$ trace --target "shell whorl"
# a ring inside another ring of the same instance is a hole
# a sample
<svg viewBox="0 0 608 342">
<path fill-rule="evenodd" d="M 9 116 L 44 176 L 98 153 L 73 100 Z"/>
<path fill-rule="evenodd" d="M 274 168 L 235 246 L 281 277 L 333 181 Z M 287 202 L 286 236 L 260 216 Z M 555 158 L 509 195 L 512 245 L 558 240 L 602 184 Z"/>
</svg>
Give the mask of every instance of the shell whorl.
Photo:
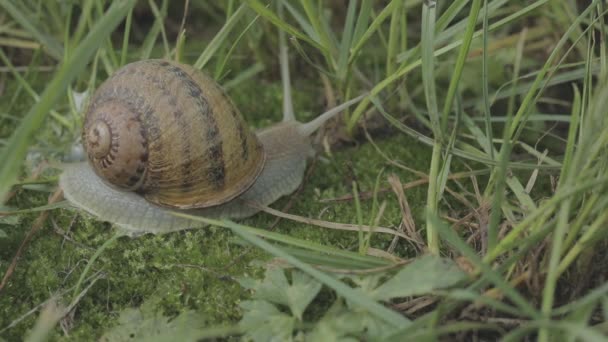
<svg viewBox="0 0 608 342">
<path fill-rule="evenodd" d="M 249 130 L 235 106 L 214 81 L 203 73 L 188 66 L 166 60 L 147 60 L 129 64 L 120 69 L 101 85 L 94 95 L 86 115 L 83 132 L 83 139 L 89 160 L 98 175 L 113 186 L 137 192 L 153 203 L 174 208 L 197 208 L 213 206 L 226 202 L 242 193 L 251 186 L 263 168 L 265 155 L 261 144 L 255 135 Z"/>
</svg>

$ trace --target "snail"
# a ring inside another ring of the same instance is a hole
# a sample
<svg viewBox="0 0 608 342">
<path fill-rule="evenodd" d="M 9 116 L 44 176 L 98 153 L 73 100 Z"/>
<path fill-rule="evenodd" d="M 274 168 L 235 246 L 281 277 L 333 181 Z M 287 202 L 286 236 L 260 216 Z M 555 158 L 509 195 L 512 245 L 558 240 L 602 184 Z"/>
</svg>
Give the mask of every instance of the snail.
<svg viewBox="0 0 608 342">
<path fill-rule="evenodd" d="M 346 102 L 306 123 L 296 122 L 290 102 L 289 85 L 285 88 L 283 121 L 255 132 L 251 131 L 230 99 L 216 82 L 201 71 L 177 62 L 159 59 L 152 59 L 130 63 L 119 69 L 98 88 L 90 101 L 83 124 L 82 139 L 88 161 L 64 165 L 59 181 L 65 197 L 72 205 L 89 213 L 101 220 L 113 223 L 125 234 L 133 236 L 145 233 L 163 233 L 196 227 L 202 224 L 170 213 L 175 211 L 212 218 L 242 219 L 259 212 L 259 206 L 266 206 L 297 189 L 302 181 L 308 156 L 314 155 L 310 135 L 326 121 L 348 106 L 360 100 L 362 96 Z"/>
</svg>

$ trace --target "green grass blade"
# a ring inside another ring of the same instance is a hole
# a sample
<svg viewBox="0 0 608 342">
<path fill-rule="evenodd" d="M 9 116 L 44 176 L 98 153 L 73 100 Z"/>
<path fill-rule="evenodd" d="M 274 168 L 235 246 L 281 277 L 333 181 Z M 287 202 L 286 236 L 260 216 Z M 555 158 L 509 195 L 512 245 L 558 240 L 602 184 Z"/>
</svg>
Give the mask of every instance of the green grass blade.
<svg viewBox="0 0 608 342">
<path fill-rule="evenodd" d="M 373 300 L 358 289 L 354 289 L 333 277 L 320 271 L 285 252 L 281 248 L 274 246 L 250 233 L 239 225 L 229 221 L 222 222 L 237 235 L 261 249 L 275 256 L 283 259 L 294 266 L 336 291 L 339 295 L 373 315 L 396 327 L 405 327 L 412 323 L 408 319 L 394 311 Z"/>
<path fill-rule="evenodd" d="M 480 259 L 475 251 L 448 226 L 444 223 L 436 216 L 428 212 L 427 217 L 429 221 L 433 221 L 434 225 L 444 240 L 453 246 L 478 268 L 482 271 L 482 276 L 486 277 L 510 299 L 526 316 L 533 318 L 539 318 L 540 316 L 536 310 L 519 292 L 506 281 L 494 270 Z"/>
<path fill-rule="evenodd" d="M 345 79 L 348 70 L 347 68 L 347 64 L 352 42 L 354 31 L 354 25 L 355 13 L 357 5 L 357 1 L 350 1 L 347 11 L 347 15 L 346 19 L 342 33 L 342 38 L 338 52 L 337 74 L 339 79 Z"/>
<path fill-rule="evenodd" d="M 272 12 L 263 4 L 258 0 L 246 0 L 246 3 L 256 12 L 262 17 L 268 20 L 280 29 L 295 37 L 304 41 L 316 48 L 324 54 L 326 55 L 328 51 L 322 45 L 303 34 L 295 28 L 279 18 L 277 15 Z"/>
<path fill-rule="evenodd" d="M 6 146 L 0 153 L 0 159 L 3 163 L 0 167 L 0 201 L 4 202 L 5 197 L 10 188 L 17 178 L 22 162 L 25 157 L 30 142 L 35 132 L 40 128 L 46 115 L 65 92 L 70 84 L 85 68 L 97 49 L 112 32 L 135 4 L 135 0 L 127 0 L 122 2 L 116 2 L 111 5 L 106 13 L 91 29 L 89 33 L 79 46 L 75 48 L 71 56 L 63 63 L 55 76 L 50 82 L 41 96 L 39 101 L 33 106 L 9 139 Z"/>
<path fill-rule="evenodd" d="M 14 3 L 9 0 L 0 0 L 0 6 L 4 8 L 14 20 L 33 36 L 42 45 L 49 55 L 58 61 L 61 61 L 63 57 L 63 48 L 60 43 L 51 36 L 42 32 L 41 30 L 36 27 L 32 20 L 28 19 L 26 14 L 21 11 Z"/>
<path fill-rule="evenodd" d="M 332 256 L 338 256 L 344 259 L 348 259 L 361 264 L 362 265 L 369 265 L 369 267 L 379 267 L 392 265 L 392 262 L 387 260 L 375 257 L 363 255 L 353 252 L 327 246 L 312 242 L 299 239 L 283 234 L 272 232 L 265 229 L 259 229 L 247 226 L 240 225 L 241 229 L 245 229 L 249 232 L 258 236 L 266 239 L 302 249 L 308 249 L 308 250 Z M 206 218 L 179 213 L 173 213 L 174 215 L 191 219 L 195 221 L 198 221 L 227 228 L 226 224 L 222 221 L 206 219 Z"/>
<path fill-rule="evenodd" d="M 487 0 L 484 0 L 483 29 L 483 33 L 482 38 L 483 38 L 482 53 L 482 91 L 483 111 L 485 120 L 486 138 L 488 142 L 489 150 L 489 155 L 491 159 L 494 159 L 493 136 L 491 118 L 489 97 L 488 65 L 488 11 Z"/>
<path fill-rule="evenodd" d="M 471 6 L 471 9 L 469 15 L 468 24 L 463 39 L 463 44 L 459 52 L 454 69 L 452 74 L 443 109 L 441 123 L 442 131 L 446 132 L 449 113 L 452 106 L 453 100 L 457 91 L 459 82 L 462 75 L 463 68 L 467 58 L 475 29 L 475 25 L 478 17 L 481 4 L 481 0 L 474 0 Z"/>
<path fill-rule="evenodd" d="M 593 2 L 575 19 L 559 41 L 558 42 L 534 81 L 532 85 L 518 110 L 509 128 L 509 138 L 513 137 L 518 129 L 523 126 L 530 111 L 534 99 L 537 97 L 541 82 L 549 70 L 553 63 L 561 54 L 561 49 L 568 41 L 568 35 L 578 28 L 582 20 L 585 17 L 590 13 L 600 0 L 593 0 Z"/>
<path fill-rule="evenodd" d="M 392 12 L 395 5 L 397 1 L 403 1 L 401 0 L 393 0 L 385 7 L 381 11 L 372 22 L 367 29 L 361 36 L 358 40 L 356 39 L 353 40 L 354 46 L 352 49 L 351 54 L 349 60 L 349 64 L 353 63 L 354 59 L 365 44 L 380 28 L 382 24 L 389 16 Z M 360 29 L 363 25 L 359 27 Z"/>
<path fill-rule="evenodd" d="M 215 54 L 226 40 L 226 38 L 245 13 L 247 7 L 243 4 L 227 19 L 224 25 L 220 30 L 209 43 L 205 49 L 198 58 L 194 64 L 194 68 L 198 69 L 202 69 Z"/>
</svg>

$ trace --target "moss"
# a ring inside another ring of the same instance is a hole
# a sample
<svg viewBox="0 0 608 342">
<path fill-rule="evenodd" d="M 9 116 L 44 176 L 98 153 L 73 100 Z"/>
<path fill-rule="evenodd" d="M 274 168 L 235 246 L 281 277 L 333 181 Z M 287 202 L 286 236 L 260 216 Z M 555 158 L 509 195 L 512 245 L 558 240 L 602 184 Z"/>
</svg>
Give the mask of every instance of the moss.
<svg viewBox="0 0 608 342">
<path fill-rule="evenodd" d="M 121 310 L 152 301 L 165 315 L 174 315 L 187 309 L 197 310 L 211 324 L 236 322 L 240 317 L 238 303 L 249 296 L 233 278 L 248 276 L 259 277 L 262 270 L 251 261 L 268 258 L 256 248 L 244 247 L 227 229 L 212 228 L 180 232 L 159 236 L 148 235 L 136 239 L 120 238 L 104 252 L 94 264 L 89 275 L 99 272 L 103 275 L 81 299 L 70 322 L 71 330 L 67 340 L 86 340 L 97 337 L 114 324 Z M 74 286 L 95 250 L 114 234 L 109 224 L 100 223 L 67 210 L 55 210 L 26 249 L 8 285 L 0 296 L 0 329 L 52 296 Z M 361 191 L 372 191 L 381 168 L 386 167 L 383 174 L 396 173 L 404 183 L 413 180 L 414 176 L 387 164 L 369 143 L 333 152 L 326 162 L 317 162 L 312 174 L 299 194 L 294 199 L 289 213 L 331 221 L 348 223 L 357 222 L 353 202 L 322 203 L 318 200 L 351 194 L 351 181 L 354 173 Z M 244 116 L 256 127 L 263 127 L 280 120 L 281 87 L 278 81 L 260 86 L 254 79 L 235 87 L 231 93 Z M 332 230 L 281 220 L 274 230 L 280 233 L 349 250 L 356 250 L 358 245 L 357 233 Z M 429 148 L 403 135 L 393 135 L 377 142 L 384 152 L 419 170 L 428 168 Z M 37 214 L 25 215 L 19 225 L 7 230 L 9 237 L 0 241 L 0 273 L 4 274 L 18 246 L 29 230 Z M 294 96 L 298 117 L 303 121 L 320 113 L 322 109 L 312 84 L 304 83 L 296 86 Z M 396 197 L 390 192 L 379 195 L 379 201 L 387 201 L 386 211 L 380 225 L 396 226 L 401 218 Z M 422 215 L 427 189 L 419 187 L 407 191 L 408 200 L 417 219 Z M 13 205 L 23 208 L 45 204 L 46 196 L 23 191 L 14 199 Z M 20 339 L 33 324 L 37 315 L 30 315 L 2 335 L 9 340 Z M 266 228 L 276 219 L 271 215 L 259 214 L 243 222 L 251 226 Z M 386 248 L 393 237 L 376 235 L 372 240 L 372 247 Z M 365 222 L 370 222 L 372 200 L 362 201 Z M 76 244 L 53 232 L 52 221 L 67 232 Z M 272 206 L 281 209 L 291 199 L 283 198 Z M 71 291 L 62 297 L 66 304 L 73 297 Z M 402 255 L 410 253 L 406 246 L 396 251 Z M 56 337 L 64 337 L 59 328 L 55 330 Z M 382 187 L 389 186 L 384 179 Z"/>
</svg>

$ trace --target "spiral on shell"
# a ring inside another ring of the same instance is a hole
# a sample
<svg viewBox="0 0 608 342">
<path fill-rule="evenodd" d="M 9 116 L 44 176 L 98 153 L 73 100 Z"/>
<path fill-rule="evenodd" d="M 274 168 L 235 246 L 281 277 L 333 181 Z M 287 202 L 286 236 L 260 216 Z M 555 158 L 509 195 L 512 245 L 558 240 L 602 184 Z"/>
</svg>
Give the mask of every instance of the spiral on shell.
<svg viewBox="0 0 608 342">
<path fill-rule="evenodd" d="M 89 161 L 98 175 L 112 186 L 136 192 L 154 204 L 181 209 L 207 207 L 222 204 L 234 198 L 249 188 L 264 167 L 265 153 L 259 140 L 247 126 L 239 112 L 217 83 L 205 74 L 189 66 L 166 60 L 146 60 L 128 64 L 116 72 L 98 88 L 91 101 L 84 121 L 83 140 Z"/>
</svg>

